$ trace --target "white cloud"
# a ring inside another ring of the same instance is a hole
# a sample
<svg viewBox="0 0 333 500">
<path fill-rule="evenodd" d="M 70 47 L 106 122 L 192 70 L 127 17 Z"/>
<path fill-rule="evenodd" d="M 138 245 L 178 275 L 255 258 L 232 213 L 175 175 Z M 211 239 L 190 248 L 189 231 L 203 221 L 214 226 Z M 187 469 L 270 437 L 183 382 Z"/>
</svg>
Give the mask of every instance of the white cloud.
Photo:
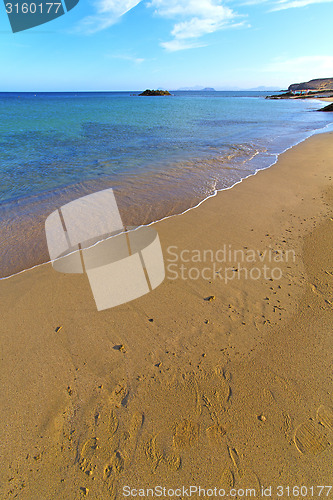
<svg viewBox="0 0 333 500">
<path fill-rule="evenodd" d="M 96 14 L 83 18 L 77 28 L 77 31 L 82 31 L 88 34 L 92 34 L 105 29 L 118 22 L 121 17 L 139 4 L 142 0 L 97 0 L 94 4 Z"/>
<path fill-rule="evenodd" d="M 314 4 L 327 3 L 332 3 L 333 0 L 280 0 L 276 1 L 262 0 L 245 0 L 240 3 L 240 5 L 245 6 L 250 6 L 266 4 L 271 5 L 269 12 L 284 10 L 291 8 L 299 8 Z"/>
<path fill-rule="evenodd" d="M 144 62 L 145 60 L 144 58 L 140 58 L 129 55 L 123 54 L 125 55 L 119 54 L 107 54 L 106 57 L 113 59 L 118 59 L 132 62 L 136 64 L 140 64 Z"/>
<path fill-rule="evenodd" d="M 220 0 L 152 0 L 146 5 L 149 7 L 153 7 L 158 15 L 165 17 L 174 18 L 180 16 L 185 16 L 189 17 L 198 16 L 202 18 L 218 18 L 223 17 L 226 8 L 222 5 Z"/>
<path fill-rule="evenodd" d="M 192 40 L 225 28 L 245 26 L 245 23 L 235 23 L 235 19 L 241 17 L 228 6 L 221 3 L 226 2 L 230 0 L 148 0 L 145 7 L 154 9 L 154 14 L 160 17 L 176 21 L 171 32 L 172 39 L 159 44 L 169 51 L 174 51 L 205 46 L 205 43 L 196 42 Z M 119 21 L 121 17 L 145 0 L 94 0 L 93 6 L 95 10 L 95 14 L 85 17 L 78 26 L 76 30 L 89 34 L 104 30 Z M 239 5 L 248 6 L 267 4 L 271 6 L 270 12 L 303 7 L 314 4 L 327 3 L 333 3 L 333 0 L 240 0 Z"/>
<path fill-rule="evenodd" d="M 240 3 L 240 5 L 245 6 L 247 6 L 260 5 L 268 2 L 268 0 L 245 0 Z"/>
<path fill-rule="evenodd" d="M 146 4 L 147 8 L 154 9 L 154 14 L 163 18 L 169 19 L 175 22 L 170 34 L 172 38 L 170 40 L 161 42 L 160 45 L 168 51 L 176 51 L 205 46 L 206 44 L 199 41 L 195 41 L 206 35 L 228 27 L 240 26 L 242 23 L 235 24 L 234 19 L 238 16 L 229 7 L 222 4 L 222 0 L 149 0 Z M 139 4 L 143 0 L 95 0 L 94 7 L 96 13 L 90 16 L 85 17 L 78 26 L 77 30 L 89 34 L 97 32 L 105 29 L 116 23 L 122 16 Z"/>
<path fill-rule="evenodd" d="M 333 0 L 294 0 L 290 1 L 286 0 L 284 0 L 277 2 L 277 4 L 270 10 L 272 11 L 276 11 L 283 10 L 291 8 L 298 8 L 307 6 L 312 4 L 325 3 L 332 3 L 333 1 Z"/>
<path fill-rule="evenodd" d="M 154 7 L 155 15 L 170 19 L 177 19 L 178 21 L 174 26 L 171 32 L 173 38 L 169 41 L 160 44 L 169 51 L 173 51 L 182 50 L 190 48 L 204 46 L 205 44 L 198 42 L 193 42 L 193 39 L 198 39 L 207 34 L 215 32 L 224 28 L 234 26 L 233 20 L 238 16 L 228 7 L 221 4 L 221 0 L 151 0 L 147 7 Z"/>
<path fill-rule="evenodd" d="M 171 33 L 175 39 L 181 40 L 182 39 L 198 38 L 205 34 L 211 33 L 221 28 L 221 21 L 217 19 L 207 19 L 193 18 L 188 21 L 184 21 L 176 24 L 175 25 Z M 232 15 L 227 15 L 225 19 L 232 18 Z"/>
<path fill-rule="evenodd" d="M 294 58 L 282 59 L 275 59 L 264 68 L 264 72 L 276 74 L 276 78 L 287 78 L 289 82 L 296 83 L 309 80 L 315 78 L 325 78 L 333 74 L 333 56 L 325 55 L 318 55 L 314 56 L 303 56 Z"/>
<path fill-rule="evenodd" d="M 206 46 L 206 44 L 198 42 L 191 42 L 184 40 L 182 40 L 174 39 L 169 41 L 163 42 L 159 44 L 168 51 L 173 52 L 188 49 L 197 48 Z"/>
</svg>

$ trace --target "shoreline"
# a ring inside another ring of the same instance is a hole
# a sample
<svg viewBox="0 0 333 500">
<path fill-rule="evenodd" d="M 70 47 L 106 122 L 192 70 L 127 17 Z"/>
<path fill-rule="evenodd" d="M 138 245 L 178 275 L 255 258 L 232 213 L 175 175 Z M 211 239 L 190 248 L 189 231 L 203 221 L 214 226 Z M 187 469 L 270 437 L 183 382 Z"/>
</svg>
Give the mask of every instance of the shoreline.
<svg viewBox="0 0 333 500">
<path fill-rule="evenodd" d="M 167 266 L 170 245 L 182 250 L 217 251 L 227 244 L 247 254 L 250 250 L 275 252 L 283 258 L 288 250 L 295 250 L 296 261 L 281 258 L 276 264 L 282 272 L 281 278 L 209 280 L 203 278 L 172 281 L 168 270 L 167 278 L 157 289 L 133 302 L 97 313 L 86 277 L 56 273 L 47 265 L 0 282 L 0 295 L 4 311 L 1 332 L 3 347 L 2 387 L 3 462 L 2 481 L 4 498 L 19 493 L 21 499 L 48 498 L 79 498 L 83 487 L 89 489 L 89 499 L 119 498 L 123 484 L 147 486 L 175 483 L 258 488 L 262 485 L 326 484 L 330 476 L 329 444 L 332 440 L 332 401 L 329 393 L 331 352 L 330 336 L 332 303 L 332 189 L 333 133 L 314 135 L 280 155 L 276 163 L 208 199 L 195 210 L 156 223 Z M 184 263 L 202 271 L 206 263 Z M 250 272 L 253 262 L 245 261 L 240 264 Z M 236 269 L 239 263 L 235 260 L 226 264 Z M 267 261 L 253 263 L 259 268 Z M 125 352 L 116 348 L 123 345 Z"/>
<path fill-rule="evenodd" d="M 151 226 L 162 221 L 173 217 L 182 215 L 201 206 L 201 204 L 214 197 L 220 192 L 232 189 L 239 184 L 261 171 L 272 167 L 278 162 L 279 157 L 291 149 L 305 141 L 311 137 L 318 134 L 327 133 L 325 130 L 333 127 L 333 121 L 324 127 L 311 130 L 307 135 L 278 153 L 269 153 L 273 161 L 266 166 L 261 168 L 257 168 L 252 172 L 238 180 L 232 185 L 225 187 L 216 189 L 201 200 L 198 201 L 193 205 L 178 213 L 179 212 L 172 213 L 147 223 L 139 224 L 137 227 Z M 0 276 L 0 282 L 21 274 L 35 269 L 41 266 L 51 263 L 48 259 L 47 261 L 38 263 L 30 267 L 26 268 L 5 276 Z M 247 163 L 252 162 L 256 156 L 266 154 L 265 152 L 257 152 L 251 157 L 244 161 Z M 57 188 L 55 191 L 50 193 L 52 198 L 59 190 L 59 195 L 61 198 L 63 189 Z M 322 98 L 321 101 L 333 101 L 333 98 Z M 65 190 L 70 189 L 75 187 L 75 185 L 71 186 L 65 186 Z M 126 225 L 133 225 L 130 221 Z M 16 203 L 22 200 L 15 200 Z M 37 193 L 34 198 L 38 197 Z M 45 197 L 45 193 L 41 194 Z M 11 202 L 7 202 L 9 205 Z M 26 202 L 25 198 L 23 201 Z"/>
</svg>

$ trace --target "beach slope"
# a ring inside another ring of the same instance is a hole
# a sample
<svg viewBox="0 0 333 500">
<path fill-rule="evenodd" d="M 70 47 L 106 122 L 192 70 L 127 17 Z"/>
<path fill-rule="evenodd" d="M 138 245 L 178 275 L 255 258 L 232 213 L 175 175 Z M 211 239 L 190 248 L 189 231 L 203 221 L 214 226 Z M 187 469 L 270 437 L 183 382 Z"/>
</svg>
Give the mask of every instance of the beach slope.
<svg viewBox="0 0 333 500">
<path fill-rule="evenodd" d="M 332 386 L 333 229 L 332 200 L 333 134 L 316 135 L 281 155 L 276 165 L 207 200 L 199 207 L 156 224 L 165 257 L 166 279 L 156 290 L 130 303 L 98 313 L 85 275 L 57 274 L 49 264 L 0 282 L 1 318 L 1 498 L 40 499 L 123 498 L 123 487 L 146 488 L 160 485 L 170 488 L 195 485 L 205 488 L 254 488 L 259 496 L 262 488 L 272 487 L 272 498 L 277 498 L 277 487 L 327 485 L 332 479 L 332 441 L 333 437 Z"/>
</svg>

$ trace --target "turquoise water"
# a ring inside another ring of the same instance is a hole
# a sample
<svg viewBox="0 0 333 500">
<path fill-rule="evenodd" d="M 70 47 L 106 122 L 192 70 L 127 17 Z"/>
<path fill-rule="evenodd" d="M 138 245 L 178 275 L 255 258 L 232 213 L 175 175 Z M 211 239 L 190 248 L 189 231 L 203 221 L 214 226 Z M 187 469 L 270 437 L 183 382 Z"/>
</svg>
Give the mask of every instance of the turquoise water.
<svg viewBox="0 0 333 500">
<path fill-rule="evenodd" d="M 46 216 L 54 209 L 67 201 L 106 187 L 114 187 L 124 222 L 130 225 L 146 223 L 189 208 L 219 189 L 228 187 L 260 168 L 265 168 L 273 163 L 279 153 L 327 125 L 332 119 L 324 113 L 315 113 L 323 104 L 316 101 L 264 100 L 266 93 L 224 92 L 177 92 L 171 97 L 140 97 L 126 93 L 94 93 L 0 94 L 0 277 L 47 260 L 43 227 Z"/>
</svg>

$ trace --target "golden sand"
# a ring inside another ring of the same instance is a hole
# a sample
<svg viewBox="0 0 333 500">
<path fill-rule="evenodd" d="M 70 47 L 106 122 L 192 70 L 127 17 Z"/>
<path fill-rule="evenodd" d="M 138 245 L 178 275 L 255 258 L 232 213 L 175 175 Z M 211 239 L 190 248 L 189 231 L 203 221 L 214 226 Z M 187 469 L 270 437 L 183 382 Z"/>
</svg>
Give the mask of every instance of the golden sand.
<svg viewBox="0 0 333 500">
<path fill-rule="evenodd" d="M 215 268 L 211 279 L 171 280 L 169 269 L 164 283 L 149 294 L 123 306 L 98 313 L 85 275 L 62 275 L 47 265 L 0 282 L 1 318 L 1 460 L 0 499 L 69 500 L 85 497 L 97 500 L 123 498 L 123 486 L 146 488 L 160 485 L 170 488 L 195 485 L 205 488 L 255 488 L 259 497 L 261 488 L 272 486 L 272 498 L 277 499 L 276 486 L 327 485 L 332 481 L 332 317 L 333 243 L 332 198 L 333 133 L 315 136 L 281 155 L 277 164 L 208 200 L 198 208 L 156 224 L 167 264 L 170 257 L 168 246 L 202 253 L 208 249 L 215 253 L 224 247 L 256 253 L 262 257 L 255 265 L 272 267 L 268 255 L 281 256 L 275 264 L 282 272 L 282 279 L 244 279 L 245 271 L 254 267 L 252 262 L 228 262 L 235 277 L 226 283 Z M 200 270 L 213 263 L 185 263 Z M 295 258 L 286 259 L 289 250 Z"/>
</svg>

